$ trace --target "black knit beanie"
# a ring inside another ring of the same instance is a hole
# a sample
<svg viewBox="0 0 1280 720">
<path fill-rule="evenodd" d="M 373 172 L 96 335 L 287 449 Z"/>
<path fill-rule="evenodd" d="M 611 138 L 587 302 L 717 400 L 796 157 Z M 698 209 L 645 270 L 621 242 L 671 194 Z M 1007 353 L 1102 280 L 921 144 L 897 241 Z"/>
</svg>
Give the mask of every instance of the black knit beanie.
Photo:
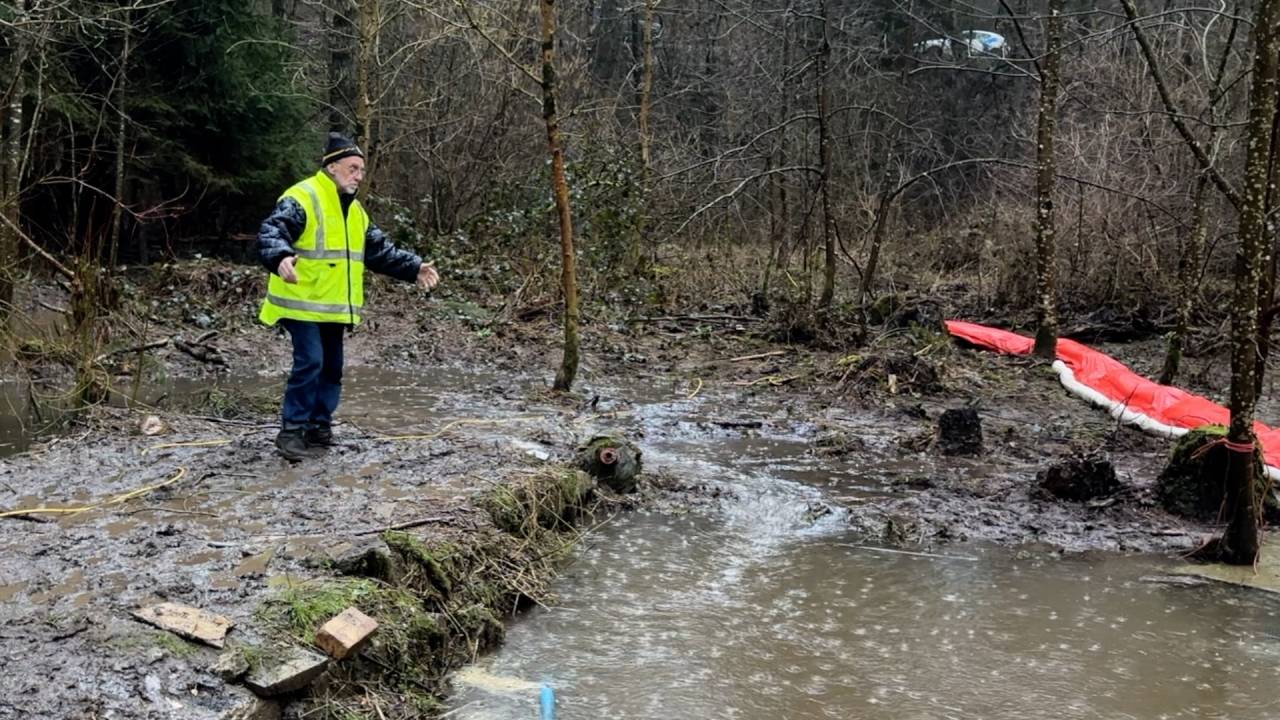
<svg viewBox="0 0 1280 720">
<path fill-rule="evenodd" d="M 364 158 L 364 154 L 351 139 L 339 133 L 329 132 L 326 149 L 321 161 L 322 167 L 347 157 L 354 156 Z"/>
</svg>

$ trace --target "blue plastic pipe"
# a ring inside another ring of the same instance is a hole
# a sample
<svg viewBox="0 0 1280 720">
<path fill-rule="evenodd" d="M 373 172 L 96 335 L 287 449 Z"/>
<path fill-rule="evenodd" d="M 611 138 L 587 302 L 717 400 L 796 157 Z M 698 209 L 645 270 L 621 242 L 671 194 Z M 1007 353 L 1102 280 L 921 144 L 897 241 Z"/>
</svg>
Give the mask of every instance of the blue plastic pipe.
<svg viewBox="0 0 1280 720">
<path fill-rule="evenodd" d="M 547 685 L 542 685 L 540 694 L 541 720 L 555 720 L 555 694 L 551 687 Z"/>
</svg>

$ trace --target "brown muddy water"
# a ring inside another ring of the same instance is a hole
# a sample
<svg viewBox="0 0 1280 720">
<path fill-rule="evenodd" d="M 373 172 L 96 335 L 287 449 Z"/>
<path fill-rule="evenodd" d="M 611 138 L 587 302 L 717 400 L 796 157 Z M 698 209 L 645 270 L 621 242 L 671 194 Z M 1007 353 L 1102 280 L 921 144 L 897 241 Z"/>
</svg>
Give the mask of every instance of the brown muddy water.
<svg viewBox="0 0 1280 720">
<path fill-rule="evenodd" d="M 444 396 L 453 397 L 496 385 L 496 376 L 491 374 L 432 368 L 429 381 L 401 371 L 385 371 L 377 368 L 357 367 L 349 370 L 340 420 L 389 433 L 406 425 L 436 419 L 441 411 L 464 403 L 443 401 Z M 32 402 L 29 390 L 17 384 L 0 382 L 0 458 L 28 450 L 40 436 L 58 434 L 67 413 L 54 405 L 39 408 Z M 273 396 L 283 391 L 283 375 L 256 375 L 244 377 L 226 375 L 205 379 L 178 378 L 160 383 L 149 383 L 139 388 L 138 399 L 143 407 L 160 405 L 153 411 L 160 417 L 166 416 L 165 403 L 184 403 L 203 397 L 211 390 L 231 391 L 243 396 L 261 394 Z M 110 401 L 112 405 L 126 408 L 125 391 L 116 391 Z"/>
<path fill-rule="evenodd" d="M 1036 718 L 1228 718 L 1243 720 L 1280 717 L 1280 598 L 1225 586 L 1163 583 L 1176 557 L 1098 553 L 1063 554 L 1047 548 L 952 544 L 923 555 L 902 554 L 849 532 L 843 512 L 815 513 L 831 497 L 873 497 L 882 490 L 876 476 L 902 469 L 863 460 L 816 463 L 803 436 L 762 433 L 750 438 L 650 440 L 646 462 L 677 473 L 723 484 L 733 492 L 723 504 L 677 516 L 644 512 L 621 518 L 592 535 L 554 588 L 561 601 L 517 619 L 503 648 L 457 678 L 452 717 L 469 720 L 537 717 L 539 685 L 556 689 L 560 719 L 721 718 L 732 720 Z"/>
<path fill-rule="evenodd" d="M 536 718 L 540 683 L 557 689 L 561 720 L 667 718 L 792 719 L 841 718 L 1279 718 L 1280 599 L 1217 585 L 1189 586 L 1152 581 L 1178 563 L 1176 556 L 1063 553 L 1044 547 L 953 543 L 898 552 L 853 531 L 856 509 L 880 500 L 915 497 L 914 477 L 1025 478 L 1091 411 L 1072 404 L 1001 409 L 1033 442 L 1023 456 L 1006 448 L 984 460 L 949 460 L 899 447 L 895 441 L 929 426 L 882 406 L 826 408 L 712 387 L 689 399 L 690 389 L 651 381 L 620 387 L 583 382 L 584 408 L 549 406 L 538 381 L 459 370 L 421 376 L 375 368 L 352 368 L 341 414 L 345 446 L 301 469 L 283 466 L 270 451 L 271 427 L 247 431 L 226 447 L 169 449 L 139 458 L 144 441 L 104 436 L 75 451 L 53 448 L 32 462 L 8 458 L 10 506 L 91 499 L 168 476 L 177 463 L 191 468 L 193 480 L 179 491 L 146 499 L 149 506 L 49 524 L 22 523 L 0 541 L 0 669 L 0 717 L 37 717 L 40 713 L 4 714 L 6 695 L 58 718 L 93 701 L 117 711 L 100 717 L 218 717 L 141 698 L 156 668 L 178 666 L 104 654 L 103 643 L 130 641 L 128 610 L 162 590 L 164 597 L 245 618 L 274 581 L 300 572 L 312 538 L 333 533 L 335 522 L 364 529 L 416 518 L 418 498 L 463 498 L 480 480 L 474 456 L 519 463 L 568 458 L 574 441 L 617 428 L 642 445 L 647 471 L 726 489 L 718 501 L 690 501 L 677 511 L 626 513 L 589 535 L 555 587 L 559 600 L 516 619 L 504 647 L 458 677 L 451 719 Z M 446 437 L 402 445 L 376 441 L 363 434 L 434 431 L 456 418 L 500 418 L 505 426 L 465 426 Z M 1136 443 L 1118 462 L 1125 477 L 1150 475 L 1153 458 L 1165 450 Z M 161 701 L 220 691 L 176 668 Z M 835 457 L 816 452 L 817 440 L 833 425 L 852 438 L 852 451 Z M 83 605 L 93 610 L 94 631 L 45 630 L 50 618 L 77 615 Z M 75 473 L 103 478 L 67 497 L 51 479 Z M 241 390 L 281 386 L 278 377 L 242 380 Z"/>
</svg>

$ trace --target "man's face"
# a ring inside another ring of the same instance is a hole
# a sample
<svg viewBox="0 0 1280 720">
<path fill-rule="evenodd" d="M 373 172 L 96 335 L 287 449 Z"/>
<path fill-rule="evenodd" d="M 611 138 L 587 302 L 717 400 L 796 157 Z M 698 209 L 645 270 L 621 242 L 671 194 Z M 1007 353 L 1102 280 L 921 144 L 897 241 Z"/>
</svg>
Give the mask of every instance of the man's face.
<svg viewBox="0 0 1280 720">
<path fill-rule="evenodd" d="M 352 156 L 340 160 L 329 165 L 330 173 L 339 189 L 344 194 L 354 194 L 358 189 L 364 175 L 365 163 L 363 158 Z"/>
</svg>

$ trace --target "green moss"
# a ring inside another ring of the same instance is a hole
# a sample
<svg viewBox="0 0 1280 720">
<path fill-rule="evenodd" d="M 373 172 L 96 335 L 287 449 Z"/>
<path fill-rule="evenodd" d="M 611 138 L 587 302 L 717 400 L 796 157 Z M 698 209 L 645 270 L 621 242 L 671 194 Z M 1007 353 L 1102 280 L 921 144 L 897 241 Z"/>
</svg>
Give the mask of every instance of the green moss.
<svg viewBox="0 0 1280 720">
<path fill-rule="evenodd" d="M 514 534 L 520 535 L 525 533 L 525 525 L 530 518 L 530 514 L 522 498 L 522 494 L 518 494 L 513 488 L 503 485 L 487 491 L 479 500 L 479 504 L 486 509 L 495 525 L 505 531 Z"/>
<path fill-rule="evenodd" d="M 451 592 L 453 583 L 452 577 L 456 572 L 452 560 L 460 553 L 457 547 L 449 543 L 435 543 L 430 547 L 420 538 L 409 533 L 389 530 L 382 535 L 384 542 L 405 561 L 423 572 L 428 583 L 446 597 Z"/>
<path fill-rule="evenodd" d="M 1178 440 L 1174 447 L 1169 461 L 1157 480 L 1157 498 L 1165 509 L 1177 515 L 1208 521 L 1216 519 L 1223 503 L 1223 480 L 1227 472 L 1228 452 L 1225 446 L 1212 444 L 1226 436 L 1228 429 L 1220 425 L 1205 425 L 1192 430 Z M 1254 475 L 1260 492 L 1265 492 L 1269 484 L 1265 474 L 1260 452 L 1254 451 Z"/>
</svg>

